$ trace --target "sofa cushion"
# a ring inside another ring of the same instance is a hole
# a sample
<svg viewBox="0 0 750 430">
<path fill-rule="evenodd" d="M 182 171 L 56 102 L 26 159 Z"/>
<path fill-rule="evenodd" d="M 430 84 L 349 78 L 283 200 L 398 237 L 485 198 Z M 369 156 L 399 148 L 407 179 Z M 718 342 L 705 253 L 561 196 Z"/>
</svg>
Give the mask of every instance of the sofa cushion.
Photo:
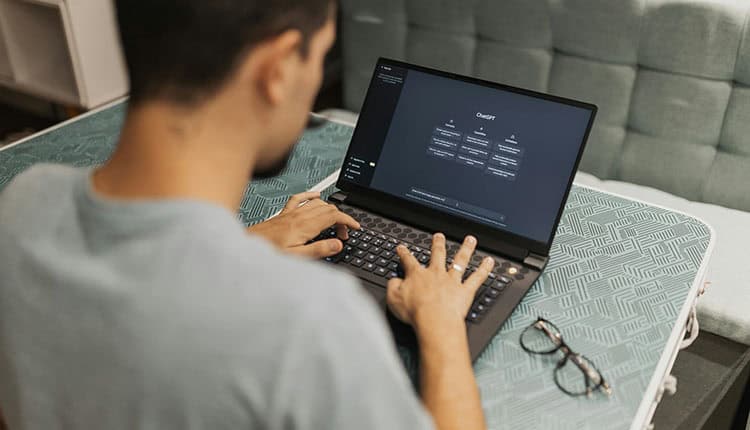
<svg viewBox="0 0 750 430">
<path fill-rule="evenodd" d="M 649 8 L 641 42 L 640 63 L 650 68 L 663 71 L 712 79 L 731 80 L 734 76 L 735 67 L 747 10 L 747 3 L 734 0 L 717 0 L 698 2 L 687 2 L 683 0 L 651 0 L 647 3 Z"/>
<path fill-rule="evenodd" d="M 731 209 L 716 205 L 694 202 L 672 195 L 656 189 L 625 182 L 613 181 L 603 181 L 590 174 L 579 172 L 576 178 L 576 183 L 607 191 L 686 213 L 702 220 L 715 229 L 715 246 L 706 276 L 707 287 L 706 294 L 699 299 L 698 304 L 699 321 L 702 329 L 750 346 L 750 313 L 747 308 L 750 301 L 750 266 L 747 262 L 747 249 L 750 244 L 750 213 Z"/>
<path fill-rule="evenodd" d="M 644 0 L 560 0 L 552 3 L 554 18 L 552 24 L 556 48 L 565 53 L 578 55 L 587 58 L 604 60 L 611 63 L 634 64 L 637 59 L 642 20 L 646 6 Z"/>
</svg>

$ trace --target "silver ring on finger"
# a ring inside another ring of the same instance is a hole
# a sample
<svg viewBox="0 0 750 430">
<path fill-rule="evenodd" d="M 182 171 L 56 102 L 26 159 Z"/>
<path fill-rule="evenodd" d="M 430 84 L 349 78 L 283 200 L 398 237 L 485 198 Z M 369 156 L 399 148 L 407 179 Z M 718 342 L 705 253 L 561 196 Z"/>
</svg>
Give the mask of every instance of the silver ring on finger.
<svg viewBox="0 0 750 430">
<path fill-rule="evenodd" d="M 465 270 L 466 269 L 462 266 L 458 264 L 454 263 L 452 266 L 452 269 L 460 273 L 463 273 Z"/>
</svg>

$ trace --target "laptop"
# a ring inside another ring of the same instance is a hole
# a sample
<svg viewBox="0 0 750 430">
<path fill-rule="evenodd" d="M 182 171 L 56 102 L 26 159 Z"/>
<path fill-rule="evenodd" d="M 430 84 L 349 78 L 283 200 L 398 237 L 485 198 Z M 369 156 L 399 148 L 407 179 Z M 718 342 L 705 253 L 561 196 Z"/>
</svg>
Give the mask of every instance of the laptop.
<svg viewBox="0 0 750 430">
<path fill-rule="evenodd" d="M 386 307 L 386 284 L 390 278 L 403 275 L 394 248 L 404 242 L 422 264 L 429 265 L 432 233 L 441 231 L 447 236 L 448 264 L 468 233 L 478 238 L 478 248 L 464 276 L 471 274 L 486 255 L 496 259 L 495 269 L 476 296 L 466 320 L 471 357 L 476 361 L 548 264 L 550 249 L 597 111 L 594 105 L 469 77 L 381 58 L 376 67 L 336 185 L 339 190 L 328 200 L 359 221 L 363 229 L 350 232 L 342 253 L 326 260 L 356 275 L 382 307 Z M 389 320 L 399 343 L 414 344 L 413 332 L 390 315 Z M 318 240 L 336 235 L 334 228 L 320 234 Z"/>
</svg>

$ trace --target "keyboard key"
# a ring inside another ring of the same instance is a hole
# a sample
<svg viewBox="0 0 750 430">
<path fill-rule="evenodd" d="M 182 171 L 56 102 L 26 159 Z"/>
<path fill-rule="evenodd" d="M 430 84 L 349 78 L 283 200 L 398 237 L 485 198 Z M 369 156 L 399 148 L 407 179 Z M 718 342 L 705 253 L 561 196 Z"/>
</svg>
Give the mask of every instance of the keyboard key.
<svg viewBox="0 0 750 430">
<path fill-rule="evenodd" d="M 381 256 L 386 259 L 391 259 L 394 255 L 394 253 L 390 251 L 384 251 L 380 253 Z"/>
<path fill-rule="evenodd" d="M 398 277 L 398 274 L 394 271 L 390 271 L 386 276 L 387 279 L 390 279 Z"/>
<path fill-rule="evenodd" d="M 351 253 L 354 249 L 353 247 L 349 245 L 345 245 L 344 248 L 344 252 L 349 253 Z"/>
<path fill-rule="evenodd" d="M 364 270 L 371 272 L 376 269 L 376 267 L 374 263 L 367 263 L 362 266 Z"/>
<path fill-rule="evenodd" d="M 377 239 L 372 242 L 373 244 L 374 245 L 378 247 L 382 246 L 384 242 L 382 239 Z"/>
<path fill-rule="evenodd" d="M 376 264 L 381 267 L 387 267 L 390 261 L 381 257 L 376 261 Z"/>
<path fill-rule="evenodd" d="M 480 314 L 474 311 L 471 311 L 467 317 L 467 321 L 472 322 L 476 322 L 479 320 L 480 316 Z"/>
<path fill-rule="evenodd" d="M 382 234 L 380 234 L 376 237 L 382 241 L 384 241 L 384 242 L 388 240 L 388 237 Z"/>
<path fill-rule="evenodd" d="M 486 295 L 480 299 L 480 303 L 488 306 L 492 304 L 494 301 L 495 300 Z"/>
<path fill-rule="evenodd" d="M 417 259 L 418 261 L 423 264 L 428 264 L 430 260 L 430 257 L 426 255 L 422 254 L 417 257 Z"/>
<path fill-rule="evenodd" d="M 355 238 L 350 238 L 347 242 L 347 244 L 353 246 L 357 246 L 360 242 L 360 240 Z"/>
<path fill-rule="evenodd" d="M 488 290 L 487 288 L 486 294 L 487 296 L 492 298 L 495 299 L 500 296 L 501 292 L 502 291 L 494 288 L 489 288 Z"/>
<path fill-rule="evenodd" d="M 398 263 L 394 262 L 390 262 L 387 266 L 387 268 L 393 271 L 395 271 L 397 270 L 399 266 Z"/>
<path fill-rule="evenodd" d="M 481 304 L 478 304 L 473 308 L 475 312 L 480 313 L 480 314 L 486 311 L 487 309 L 487 307 L 483 304 L 479 303 Z"/>
<path fill-rule="evenodd" d="M 372 272 L 380 276 L 386 276 L 388 272 L 384 267 L 378 267 Z"/>
<path fill-rule="evenodd" d="M 374 263 L 377 259 L 378 258 L 376 255 L 372 254 L 367 254 L 367 256 L 365 258 L 366 261 Z"/>
<path fill-rule="evenodd" d="M 360 249 L 365 250 L 369 250 L 371 247 L 370 243 L 360 242 L 357 247 Z"/>
<path fill-rule="evenodd" d="M 509 285 L 512 281 L 512 279 L 508 277 L 504 276 L 500 276 L 498 279 L 500 283 L 501 282 L 507 285 L 508 283 Z"/>
<path fill-rule="evenodd" d="M 369 242 L 374 238 L 368 234 L 369 235 L 365 235 L 361 238 L 362 242 Z"/>
<path fill-rule="evenodd" d="M 342 254 L 341 253 L 334 256 L 325 257 L 324 260 L 331 263 L 337 263 L 341 258 Z"/>
<path fill-rule="evenodd" d="M 376 246 L 372 246 L 370 249 L 370 252 L 378 255 L 382 252 L 382 248 Z"/>
<path fill-rule="evenodd" d="M 399 244 L 397 243 L 399 243 L 397 239 L 393 238 L 389 238 L 388 241 L 390 243 L 394 245 L 395 246 Z"/>
<path fill-rule="evenodd" d="M 395 243 L 389 241 L 383 244 L 383 248 L 389 251 L 391 251 L 395 249 L 396 245 Z"/>
<path fill-rule="evenodd" d="M 360 258 L 354 258 L 351 262 L 350 264 L 357 267 L 361 267 L 364 263 L 364 260 Z"/>
<path fill-rule="evenodd" d="M 355 231 L 350 232 L 350 236 L 354 238 L 357 238 L 361 236 L 362 232 L 358 230 L 353 230 Z"/>
<path fill-rule="evenodd" d="M 343 256 L 343 261 L 348 263 L 349 262 L 354 258 L 351 254 L 347 254 Z"/>
<path fill-rule="evenodd" d="M 358 249 L 354 252 L 354 256 L 358 258 L 363 258 L 367 255 L 366 251 Z"/>
</svg>

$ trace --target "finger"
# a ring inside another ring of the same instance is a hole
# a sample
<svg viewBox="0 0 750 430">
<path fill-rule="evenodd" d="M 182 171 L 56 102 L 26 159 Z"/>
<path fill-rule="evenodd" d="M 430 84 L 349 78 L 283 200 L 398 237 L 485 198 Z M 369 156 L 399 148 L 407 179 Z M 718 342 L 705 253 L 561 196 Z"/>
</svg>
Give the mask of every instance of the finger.
<svg viewBox="0 0 750 430">
<path fill-rule="evenodd" d="M 403 293 L 401 289 L 403 284 L 403 280 L 398 278 L 393 278 L 387 282 L 387 289 L 386 300 L 388 307 L 397 318 L 403 322 L 410 323 L 408 316 L 408 313 L 405 308 Z"/>
<path fill-rule="evenodd" d="M 472 298 L 487 278 L 493 269 L 496 261 L 490 257 L 486 257 L 482 262 L 474 273 L 466 279 L 466 280 L 463 284 L 467 289 Z"/>
<path fill-rule="evenodd" d="M 400 245 L 395 249 L 399 257 L 406 276 L 408 277 L 410 273 L 414 271 L 420 267 L 418 260 L 413 256 L 406 246 Z"/>
<path fill-rule="evenodd" d="M 287 203 L 284 208 L 284 212 L 285 211 L 297 208 L 302 203 L 306 201 L 320 198 L 320 192 L 305 192 L 303 193 L 297 194 L 290 197 Z"/>
<path fill-rule="evenodd" d="M 344 225 L 337 225 L 336 227 L 337 233 L 337 237 L 342 240 L 344 241 L 348 240 L 349 236 L 348 231 L 348 227 Z"/>
<path fill-rule="evenodd" d="M 304 218 L 306 225 L 309 225 L 319 231 L 334 225 L 342 225 L 354 229 L 360 229 L 361 227 L 359 223 L 352 217 L 340 211 L 334 205 L 325 205 L 327 206 L 317 208 L 304 214 Z"/>
<path fill-rule="evenodd" d="M 298 255 L 310 257 L 318 259 L 338 254 L 343 250 L 343 243 L 338 239 L 330 239 L 326 240 L 323 240 L 306 245 L 288 248 L 288 252 Z"/>
<path fill-rule="evenodd" d="M 441 233 L 437 233 L 433 235 L 431 251 L 431 255 L 430 268 L 436 268 L 440 270 L 445 270 L 446 252 L 445 244 L 446 240 L 445 235 Z"/>
<path fill-rule="evenodd" d="M 456 265 L 461 266 L 462 270 L 457 270 L 453 267 L 450 271 L 451 275 L 456 279 L 461 280 L 464 273 L 468 267 L 468 264 L 475 249 L 477 241 L 473 236 L 467 236 L 459 250 L 453 258 L 453 264 Z"/>
</svg>

